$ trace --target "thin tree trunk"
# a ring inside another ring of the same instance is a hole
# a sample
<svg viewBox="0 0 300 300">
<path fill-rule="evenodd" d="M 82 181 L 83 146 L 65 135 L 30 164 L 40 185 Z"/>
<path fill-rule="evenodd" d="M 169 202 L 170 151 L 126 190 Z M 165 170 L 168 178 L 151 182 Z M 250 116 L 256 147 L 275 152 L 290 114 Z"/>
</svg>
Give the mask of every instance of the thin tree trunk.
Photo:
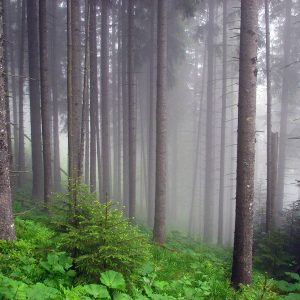
<svg viewBox="0 0 300 300">
<path fill-rule="evenodd" d="M 25 45 L 26 23 L 26 0 L 23 0 L 22 3 L 21 24 L 19 44 L 20 53 L 19 62 L 19 76 L 18 81 L 19 103 L 19 136 L 18 167 L 19 171 L 24 172 L 25 170 L 25 152 L 24 129 L 24 73 L 25 75 L 24 68 L 24 56 L 25 48 L 24 43 Z M 18 186 L 21 187 L 24 183 L 24 173 L 20 173 L 18 177 Z"/>
<path fill-rule="evenodd" d="M 136 111 L 134 95 L 134 72 L 133 49 L 133 36 L 134 0 L 129 0 L 128 11 L 128 113 L 129 135 L 129 218 L 135 218 L 136 194 Z"/>
<path fill-rule="evenodd" d="M 156 171 L 155 194 L 155 214 L 154 219 L 153 240 L 159 244 L 164 244 L 165 240 L 166 201 L 167 185 L 167 106 L 167 31 L 167 14 L 168 4 L 167 0 L 159 0 L 158 5 L 157 52 L 157 97 L 156 120 Z"/>
<path fill-rule="evenodd" d="M 219 211 L 218 234 L 218 244 L 223 246 L 224 240 L 224 193 L 225 171 L 225 155 L 226 149 L 225 145 L 226 135 L 226 116 L 227 94 L 227 1 L 223 1 L 223 65 L 222 88 L 222 105 L 221 128 L 221 136 L 220 159 L 220 163 L 219 200 Z"/>
<path fill-rule="evenodd" d="M 96 32 L 96 1 L 92 0 L 90 3 L 90 34 L 89 38 L 90 42 L 90 188 L 91 192 L 96 192 L 96 183 L 97 175 L 96 177 L 97 145 L 97 138 L 96 134 L 98 123 L 97 125 L 98 97 L 98 87 L 97 62 L 97 55 Z"/>
<path fill-rule="evenodd" d="M 204 240 L 207 242 L 211 242 L 213 239 L 213 184 L 213 159 L 214 161 L 213 152 L 214 154 L 213 147 L 213 81 L 214 59 L 214 34 L 215 4 L 215 0 L 209 0 L 209 18 L 207 48 L 208 53 L 207 84 L 207 102 L 206 115 L 207 113 L 206 122 L 206 147 L 205 176 L 204 211 Z"/>
<path fill-rule="evenodd" d="M 40 80 L 39 75 L 39 54 L 38 31 L 38 11 L 37 0 L 30 1 L 27 1 L 27 12 L 28 34 L 28 49 L 29 71 L 29 78 L 30 106 L 31 128 L 32 150 L 32 194 L 33 198 L 43 198 L 43 165 L 42 150 L 41 127 L 41 112 L 40 107 L 41 103 L 40 98 L 40 88 L 39 84 Z"/>
<path fill-rule="evenodd" d="M 291 45 L 291 6 L 292 0 L 286 0 L 286 9 L 284 36 L 284 68 L 282 76 L 283 80 L 282 85 L 281 108 L 280 124 L 279 143 L 278 171 L 277 193 L 277 199 L 279 211 L 277 212 L 281 215 L 283 207 L 284 191 L 285 174 L 286 162 L 286 153 L 287 131 L 288 108 L 290 95 L 289 89 L 290 69 L 286 67 L 288 64 L 290 59 Z M 276 221 L 279 221 L 276 226 L 280 225 L 280 217 L 276 217 Z"/>
<path fill-rule="evenodd" d="M 50 97 L 49 74 L 48 42 L 47 15 L 47 0 L 39 0 L 39 27 L 40 49 L 40 68 L 41 90 L 41 102 L 42 124 L 43 155 L 44 175 L 44 203 L 46 208 L 48 208 L 50 198 L 52 177 L 51 154 L 51 145 L 50 122 Z"/>
<path fill-rule="evenodd" d="M 108 39 L 109 29 L 108 22 L 108 18 L 109 0 L 102 0 L 101 29 L 101 128 L 102 140 L 101 138 L 102 146 L 101 148 L 102 152 L 102 158 L 103 176 L 102 181 L 103 183 L 101 200 L 105 201 L 106 197 L 110 198 L 110 153 L 109 130 L 109 56 Z"/>
<path fill-rule="evenodd" d="M 272 228 L 275 224 L 279 224 L 279 220 L 276 220 L 276 218 L 279 218 L 279 209 L 278 204 L 276 201 L 276 188 L 278 169 L 278 132 L 274 133 L 272 133 L 271 138 L 271 153 L 272 161 L 271 170 L 272 174 L 271 179 L 272 179 L 271 188 L 272 186 L 271 195 L 271 203 L 270 207 L 271 213 L 271 224 Z"/>
<path fill-rule="evenodd" d="M 155 93 L 156 67 L 155 69 L 156 55 L 156 19 L 157 1 L 153 0 L 152 6 L 151 25 L 151 44 L 150 69 L 150 83 L 149 90 L 150 88 L 149 99 L 150 104 L 149 113 L 149 146 L 148 169 L 148 200 L 147 198 L 148 207 L 147 222 L 149 227 L 153 227 L 154 219 L 155 188 L 155 125 L 155 118 L 156 102 Z"/>
<path fill-rule="evenodd" d="M 258 0 L 241 0 L 241 22 L 240 47 L 239 95 L 238 110 L 238 133 L 237 166 L 236 213 L 233 260 L 231 281 L 234 287 L 238 287 L 241 284 L 250 284 L 252 277 L 252 253 L 253 231 L 253 211 L 254 189 L 255 144 L 255 128 L 256 106 L 257 59 Z"/>
<path fill-rule="evenodd" d="M 58 91 L 58 82 L 59 62 L 57 58 L 57 50 L 58 52 L 57 45 L 58 45 L 57 38 L 57 7 L 58 3 L 57 0 L 53 0 L 51 3 L 52 15 L 53 19 L 52 26 L 52 67 L 51 72 L 52 80 L 52 90 L 53 112 L 53 157 L 54 165 L 53 163 L 54 192 L 61 192 L 61 182 L 60 161 L 60 149 L 59 126 L 59 114 Z"/>
<path fill-rule="evenodd" d="M 12 201 L 11 197 L 10 176 L 9 172 L 10 168 L 9 156 L 7 127 L 6 108 L 6 101 L 7 97 L 5 85 L 5 79 L 6 75 L 4 74 L 5 70 L 4 44 L 5 38 L 4 29 L 5 25 L 4 21 L 5 21 L 4 15 L 5 13 L 3 0 L 1 0 L 0 3 L 0 154 L 0 191 L 1 189 L 0 198 L 0 240 L 13 240 L 16 238 L 12 212 Z"/>
</svg>

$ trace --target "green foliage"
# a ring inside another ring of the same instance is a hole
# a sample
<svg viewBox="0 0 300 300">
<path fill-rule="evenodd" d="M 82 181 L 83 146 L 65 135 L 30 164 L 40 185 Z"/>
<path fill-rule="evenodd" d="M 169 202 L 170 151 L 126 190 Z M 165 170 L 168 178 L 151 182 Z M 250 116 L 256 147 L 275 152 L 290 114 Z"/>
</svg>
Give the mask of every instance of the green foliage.
<svg viewBox="0 0 300 300">
<path fill-rule="evenodd" d="M 111 270 L 101 273 L 100 281 L 106 286 L 111 289 L 124 290 L 125 288 L 125 282 L 124 278 L 122 274 Z"/>
<path fill-rule="evenodd" d="M 68 223 L 66 223 L 60 228 L 65 228 L 65 232 L 62 237 L 61 244 L 61 248 L 72 253 L 75 261 L 76 268 L 82 276 L 89 276 L 89 281 L 93 282 L 97 282 L 102 271 L 109 270 L 114 270 L 119 271 L 128 277 L 132 277 L 138 268 L 140 268 L 149 257 L 149 248 L 148 237 L 140 232 L 137 226 L 133 225 L 130 221 L 124 218 L 122 210 L 116 206 L 111 202 L 104 204 L 99 203 L 94 194 L 90 194 L 84 186 L 78 190 L 76 211 L 73 218 L 67 219 Z"/>
<path fill-rule="evenodd" d="M 277 287 L 282 294 L 285 294 L 279 299 L 291 299 L 295 300 L 300 299 L 300 278 L 299 274 L 295 273 L 287 272 L 285 273 L 288 277 L 289 278 L 289 282 L 287 281 L 281 280 L 277 282 Z"/>
</svg>

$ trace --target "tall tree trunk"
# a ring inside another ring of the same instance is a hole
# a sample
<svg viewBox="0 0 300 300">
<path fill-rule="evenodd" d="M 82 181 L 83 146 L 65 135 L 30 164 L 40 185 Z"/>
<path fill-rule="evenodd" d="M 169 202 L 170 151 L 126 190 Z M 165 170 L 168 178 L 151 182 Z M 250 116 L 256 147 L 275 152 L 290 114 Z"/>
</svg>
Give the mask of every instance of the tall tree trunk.
<svg viewBox="0 0 300 300">
<path fill-rule="evenodd" d="M 109 29 L 108 22 L 108 18 L 109 0 L 103 0 L 102 3 L 101 26 L 101 128 L 102 140 L 101 138 L 102 146 L 102 156 L 103 176 L 102 183 L 103 181 L 102 192 L 101 200 L 105 202 L 106 196 L 110 197 L 110 152 L 109 129 L 109 56 L 108 39 Z"/>
<path fill-rule="evenodd" d="M 156 25 L 156 19 L 157 1 L 153 0 L 152 6 L 151 19 L 151 44 L 150 69 L 150 74 L 149 90 L 150 88 L 149 99 L 150 104 L 149 113 L 149 147 L 148 154 L 149 152 L 148 163 L 148 202 L 147 200 L 148 205 L 147 210 L 148 210 L 147 219 L 148 226 L 151 227 L 153 226 L 154 218 L 155 189 L 155 118 L 156 102 L 155 91 L 156 70 L 155 66 L 156 58 L 156 31 L 155 33 Z"/>
<path fill-rule="evenodd" d="M 286 150 L 287 134 L 287 130 L 288 108 L 290 95 L 289 88 L 290 73 L 290 69 L 286 67 L 290 61 L 291 47 L 291 6 L 292 0 L 286 0 L 285 15 L 284 44 L 284 62 L 283 64 L 284 68 L 282 76 L 282 81 L 281 110 L 280 124 L 279 143 L 278 171 L 277 193 L 276 193 L 279 210 L 278 213 L 281 214 L 283 209 L 284 189 L 285 174 L 286 162 Z M 276 224 L 276 226 L 280 225 L 280 216 L 276 217 L 276 219 L 279 223 Z"/>
<path fill-rule="evenodd" d="M 272 133 L 271 138 L 271 153 L 272 161 L 271 170 L 272 174 L 271 179 L 272 180 L 271 187 L 272 187 L 271 192 L 271 199 L 270 203 L 271 203 L 269 208 L 271 211 L 271 226 L 272 228 L 275 224 L 279 224 L 279 220 L 276 220 L 276 218 L 279 218 L 279 209 L 278 204 L 276 201 L 276 188 L 278 169 L 278 132 L 274 133 Z"/>
<path fill-rule="evenodd" d="M 44 203 L 46 208 L 48 207 L 51 190 L 52 175 L 51 156 L 51 145 L 50 122 L 50 97 L 49 74 L 48 42 L 47 5 L 47 0 L 39 0 L 39 27 L 40 49 L 40 68 L 41 90 L 41 102 L 42 124 L 43 155 L 44 175 Z"/>
<path fill-rule="evenodd" d="M 128 113 L 129 135 L 129 218 L 135 218 L 136 192 L 136 111 L 134 95 L 134 77 L 133 44 L 133 30 L 134 22 L 133 24 L 134 12 L 134 0 L 129 0 L 128 11 Z"/>
<path fill-rule="evenodd" d="M 238 110 L 238 131 L 237 166 L 236 212 L 232 273 L 232 283 L 235 288 L 242 284 L 250 284 L 252 277 L 252 253 L 253 231 L 253 211 L 254 189 L 255 144 L 255 128 L 256 106 L 257 59 L 258 0 L 241 0 L 241 22 L 240 45 L 239 95 Z"/>
<path fill-rule="evenodd" d="M 266 231 L 268 232 L 272 229 L 274 222 L 273 223 L 272 206 L 272 182 L 273 184 L 272 175 L 272 147 L 271 143 L 272 137 L 272 128 L 271 107 L 272 103 L 271 92 L 271 80 L 270 57 L 270 31 L 269 8 L 269 0 L 265 0 L 265 14 L 266 36 L 266 68 L 267 90 L 267 199 L 266 204 L 267 202 L 266 209 Z"/>
<path fill-rule="evenodd" d="M 24 129 L 24 74 L 25 76 L 24 67 L 25 38 L 26 30 L 26 0 L 22 0 L 21 24 L 19 43 L 19 50 L 20 48 L 19 56 L 20 54 L 19 61 L 19 76 L 18 81 L 19 103 L 19 142 L 18 161 L 18 165 L 19 171 L 24 172 L 25 170 L 25 152 Z M 18 186 L 21 187 L 24 182 L 24 174 L 20 173 L 18 177 Z"/>
<path fill-rule="evenodd" d="M 225 155 L 226 149 L 225 145 L 226 137 L 226 116 L 227 94 L 227 1 L 225 0 L 223 2 L 223 66 L 222 89 L 222 105 L 221 128 L 221 136 L 220 159 L 220 165 L 219 198 L 219 211 L 218 234 L 218 244 L 221 245 L 224 243 L 223 237 L 224 239 L 224 193 L 225 171 Z"/>
<path fill-rule="evenodd" d="M 162 245 L 165 241 L 165 230 L 166 208 L 167 178 L 166 179 L 167 167 L 167 8 L 168 10 L 167 0 L 158 0 L 157 37 L 157 97 L 156 120 L 156 171 L 155 194 L 155 214 L 154 219 L 153 240 L 157 243 Z"/>
<path fill-rule="evenodd" d="M 207 102 L 206 115 L 207 113 L 206 122 L 206 145 L 205 178 L 205 183 L 204 206 L 204 240 L 207 242 L 211 242 L 213 239 L 213 188 L 213 162 L 214 158 L 213 153 L 214 153 L 213 148 L 213 81 L 214 59 L 214 23 L 215 0 L 209 0 L 209 18 L 207 46 L 208 55 L 207 82 Z"/>
<path fill-rule="evenodd" d="M 96 178 L 97 180 L 96 171 L 96 165 L 97 157 L 96 153 L 97 141 L 96 133 L 98 124 L 97 125 L 98 97 L 98 86 L 97 77 L 98 79 L 97 70 L 97 54 L 96 31 L 96 5 L 97 1 L 91 0 L 90 3 L 90 34 L 89 38 L 90 42 L 90 186 L 91 192 L 96 192 Z"/>
<path fill-rule="evenodd" d="M 38 11 L 37 0 L 30 1 L 27 1 L 27 12 L 28 34 L 28 50 L 29 72 L 30 111 L 31 123 L 32 154 L 32 196 L 35 198 L 43 198 L 43 164 L 42 151 L 41 128 L 41 112 L 40 107 L 41 103 L 40 98 L 40 88 L 39 84 L 40 80 L 39 75 L 39 54 L 38 31 Z"/>
<path fill-rule="evenodd" d="M 61 181 L 60 160 L 60 149 L 59 126 L 59 114 L 58 91 L 58 80 L 59 66 L 59 62 L 57 58 L 57 50 L 58 52 L 57 45 L 58 45 L 57 38 L 57 7 L 58 3 L 57 0 L 53 0 L 51 3 L 51 7 L 53 19 L 52 26 L 52 65 L 51 72 L 52 90 L 53 112 L 53 158 L 54 162 L 53 166 L 54 190 L 56 192 L 61 192 Z"/>
<path fill-rule="evenodd" d="M 0 191 L 1 189 L 0 198 L 0 240 L 13 240 L 16 238 L 12 212 L 12 201 L 11 197 L 10 176 L 9 172 L 10 168 L 9 156 L 8 147 L 8 143 L 6 117 L 6 98 L 5 78 L 4 69 L 5 71 L 4 62 L 4 50 L 5 36 L 4 32 L 5 20 L 4 15 L 5 13 L 3 0 L 1 0 L 0 3 L 0 154 Z"/>
</svg>

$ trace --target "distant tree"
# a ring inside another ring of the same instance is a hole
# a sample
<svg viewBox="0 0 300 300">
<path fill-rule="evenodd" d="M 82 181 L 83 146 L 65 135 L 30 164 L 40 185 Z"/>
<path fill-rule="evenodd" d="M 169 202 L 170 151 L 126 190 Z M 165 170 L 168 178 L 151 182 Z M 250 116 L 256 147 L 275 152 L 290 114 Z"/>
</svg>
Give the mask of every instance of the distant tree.
<svg viewBox="0 0 300 300">
<path fill-rule="evenodd" d="M 7 133 L 6 118 L 6 90 L 5 85 L 4 62 L 4 12 L 4 0 L 1 0 L 0 3 L 0 154 L 0 200 L 0 240 L 13 240 L 16 238 L 12 212 L 11 185 L 10 187 L 10 167 L 8 147 Z"/>
<path fill-rule="evenodd" d="M 232 275 L 231 279 L 233 287 L 237 287 L 241 284 L 250 284 L 252 277 L 252 253 L 253 231 L 253 211 L 254 189 L 255 142 L 256 94 L 257 70 L 258 14 L 258 0 L 241 0 L 241 21 L 240 46 L 239 94 L 238 109 L 238 135 L 237 158 L 236 207 L 236 213 Z"/>
<path fill-rule="evenodd" d="M 155 193 L 155 212 L 154 219 L 153 240 L 157 243 L 162 245 L 165 241 L 165 232 L 166 210 L 167 174 L 167 20 L 168 0 L 158 0 L 157 33 L 157 97 L 156 120 L 156 170 Z"/>
<path fill-rule="evenodd" d="M 39 59 L 38 25 L 38 4 L 37 0 L 30 1 L 27 1 L 27 13 L 28 35 L 28 52 L 29 74 L 30 111 L 31 127 L 32 153 L 32 196 L 35 198 L 43 198 L 43 165 L 42 150 L 41 127 L 41 114 L 40 105 L 41 107 L 40 94 Z"/>
<path fill-rule="evenodd" d="M 45 207 L 48 207 L 52 184 L 51 144 L 50 113 L 50 90 L 49 81 L 50 77 L 49 66 L 48 43 L 47 4 L 47 0 L 39 0 L 39 27 L 40 49 L 40 68 L 41 90 L 41 103 L 42 129 L 43 151 L 44 180 L 44 197 Z"/>
</svg>

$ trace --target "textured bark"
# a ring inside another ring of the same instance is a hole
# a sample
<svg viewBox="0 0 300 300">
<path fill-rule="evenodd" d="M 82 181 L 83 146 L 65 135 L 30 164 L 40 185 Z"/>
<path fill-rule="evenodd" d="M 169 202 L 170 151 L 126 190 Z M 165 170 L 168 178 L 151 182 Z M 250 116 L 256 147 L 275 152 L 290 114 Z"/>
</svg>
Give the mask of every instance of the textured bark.
<svg viewBox="0 0 300 300">
<path fill-rule="evenodd" d="M 25 43 L 26 25 L 26 0 L 23 0 L 22 2 L 21 23 L 20 21 L 21 27 L 19 41 L 19 50 L 20 48 L 19 57 L 19 69 L 18 88 L 19 96 L 18 94 L 19 100 L 19 141 L 18 162 L 18 167 L 19 171 L 25 171 L 25 152 L 24 129 L 24 73 L 25 75 L 24 68 L 24 53 L 25 48 L 24 43 Z M 24 182 L 24 174 L 20 173 L 18 177 L 18 186 L 21 187 Z"/>
<path fill-rule="evenodd" d="M 148 205 L 147 210 L 148 210 L 147 219 L 148 226 L 152 228 L 154 221 L 154 213 L 155 191 L 155 117 L 156 103 L 155 90 L 156 70 L 155 66 L 156 58 L 156 21 L 157 1 L 153 0 L 152 6 L 151 25 L 151 41 L 150 68 L 150 74 L 149 90 L 150 88 L 149 99 L 150 104 L 149 111 L 149 147 L 148 154 L 149 152 L 148 165 L 148 202 L 147 200 Z"/>
<path fill-rule="evenodd" d="M 258 0 L 241 0 L 241 22 L 240 45 L 239 95 L 238 110 L 238 135 L 237 158 L 236 217 L 235 225 L 234 246 L 232 272 L 232 283 L 235 288 L 242 284 L 250 284 L 252 277 L 252 253 L 253 231 L 253 211 L 254 189 L 255 142 L 255 128 L 256 106 L 257 58 L 258 4 Z"/>
<path fill-rule="evenodd" d="M 156 243 L 161 244 L 165 243 L 165 230 L 166 208 L 166 203 L 167 181 L 166 175 L 167 171 L 167 94 L 166 96 L 167 88 L 167 6 L 167 0 L 159 0 L 158 3 L 157 51 L 157 97 L 156 120 L 156 171 L 155 194 L 155 213 L 154 220 L 153 239 Z"/>
<path fill-rule="evenodd" d="M 265 0 L 265 14 L 266 36 L 266 69 L 267 91 L 267 190 L 266 213 L 266 231 L 268 232 L 272 229 L 274 222 L 273 223 L 272 206 L 273 206 L 272 201 L 272 182 L 273 184 L 272 175 L 272 128 L 271 107 L 272 103 L 271 92 L 271 79 L 270 56 L 270 31 L 269 8 L 269 0 Z"/>
<path fill-rule="evenodd" d="M 272 189 L 271 190 L 271 195 L 270 208 L 269 206 L 270 212 L 270 220 L 271 218 L 270 225 L 272 229 L 276 224 L 279 224 L 279 217 L 280 217 L 278 204 L 276 201 L 276 188 L 278 169 L 278 133 L 276 132 L 277 133 L 272 133 L 271 138 L 271 153 L 272 161 L 271 170 L 272 174 L 271 181 L 272 179 L 271 185 Z"/>
<path fill-rule="evenodd" d="M 49 67 L 48 44 L 47 5 L 47 0 L 39 0 L 39 27 L 40 49 L 40 68 L 41 90 L 41 100 L 42 130 L 43 152 L 44 178 L 44 203 L 46 208 L 48 207 L 51 190 L 52 182 L 51 150 L 50 115 L 50 91 L 49 80 L 50 76 Z"/>
<path fill-rule="evenodd" d="M 209 0 L 209 23 L 208 28 L 207 49 L 208 53 L 207 62 L 208 66 L 207 71 L 207 95 L 206 118 L 206 150 L 205 158 L 206 156 L 205 165 L 205 179 L 204 202 L 204 240 L 207 242 L 212 242 L 213 238 L 213 168 L 214 164 L 213 147 L 213 81 L 214 59 L 214 20 L 215 0 Z"/>
<path fill-rule="evenodd" d="M 220 165 L 219 188 L 219 212 L 218 233 L 218 244 L 221 245 L 224 243 L 224 193 L 225 171 L 225 155 L 226 149 L 225 145 L 226 135 L 226 116 L 227 94 L 227 1 L 225 0 L 223 3 L 223 46 L 222 44 L 223 52 L 223 60 L 222 91 L 222 105 L 221 128 L 221 136 L 220 159 Z"/>
<path fill-rule="evenodd" d="M 6 113 L 6 92 L 5 85 L 4 62 L 4 13 L 5 15 L 4 9 L 3 0 L 1 0 L 0 3 L 0 191 L 1 189 L 0 198 L 0 240 L 13 240 L 16 238 L 12 212 L 11 188 L 10 185 L 10 176 L 9 172 L 10 168 L 9 156 L 7 138 Z"/>
<path fill-rule="evenodd" d="M 286 153 L 287 131 L 288 107 L 289 103 L 290 93 L 289 89 L 290 73 L 290 68 L 284 67 L 282 77 L 283 81 L 282 84 L 281 107 L 280 123 L 279 142 L 278 170 L 277 195 L 277 199 L 279 211 L 279 214 L 281 214 L 283 209 L 284 189 L 285 174 L 286 164 Z M 287 66 L 290 62 L 291 46 L 291 8 L 292 0 L 286 0 L 285 15 L 284 44 L 284 59 L 283 66 Z M 276 226 L 280 225 L 280 218 L 277 217 L 276 220 L 279 221 Z"/>
<path fill-rule="evenodd" d="M 53 20 L 52 25 L 51 39 L 52 43 L 52 60 L 51 65 L 52 63 L 51 74 L 52 90 L 53 112 L 53 155 L 53 186 L 55 192 L 61 192 L 61 182 L 60 159 L 60 149 L 59 126 L 59 108 L 58 97 L 59 99 L 58 90 L 58 75 L 60 71 L 59 61 L 57 58 L 58 45 L 57 36 L 57 27 L 56 23 L 57 15 L 57 7 L 58 3 L 57 0 L 51 0 L 51 8 Z"/>
<path fill-rule="evenodd" d="M 128 113 L 129 135 L 129 218 L 135 218 L 136 194 L 136 108 L 134 96 L 134 71 L 133 50 L 134 52 L 133 45 L 134 7 L 134 0 L 129 0 L 128 11 Z"/>
<path fill-rule="evenodd" d="M 42 147 L 41 130 L 40 89 L 39 84 L 40 80 L 39 75 L 39 54 L 38 31 L 38 11 L 37 0 L 33 0 L 31 1 L 27 1 L 27 12 L 28 34 L 28 49 L 29 71 L 29 78 L 30 106 L 31 128 L 32 150 L 32 196 L 35 198 L 43 198 L 43 170 Z"/>
<path fill-rule="evenodd" d="M 97 55 L 96 32 L 96 5 L 97 1 L 91 0 L 90 3 L 90 34 L 89 38 L 90 42 L 90 188 L 91 192 L 96 192 L 96 183 L 97 175 L 96 177 L 97 146 L 97 140 L 96 133 L 98 124 L 97 120 L 98 102 L 98 90 L 97 59 Z"/>
<path fill-rule="evenodd" d="M 110 150 L 109 127 L 109 56 L 108 39 L 109 31 L 108 20 L 109 0 L 104 0 L 102 2 L 101 26 L 101 131 L 102 137 L 101 141 L 103 175 L 102 181 L 103 183 L 101 200 L 105 202 L 106 196 L 110 197 Z"/>
</svg>

